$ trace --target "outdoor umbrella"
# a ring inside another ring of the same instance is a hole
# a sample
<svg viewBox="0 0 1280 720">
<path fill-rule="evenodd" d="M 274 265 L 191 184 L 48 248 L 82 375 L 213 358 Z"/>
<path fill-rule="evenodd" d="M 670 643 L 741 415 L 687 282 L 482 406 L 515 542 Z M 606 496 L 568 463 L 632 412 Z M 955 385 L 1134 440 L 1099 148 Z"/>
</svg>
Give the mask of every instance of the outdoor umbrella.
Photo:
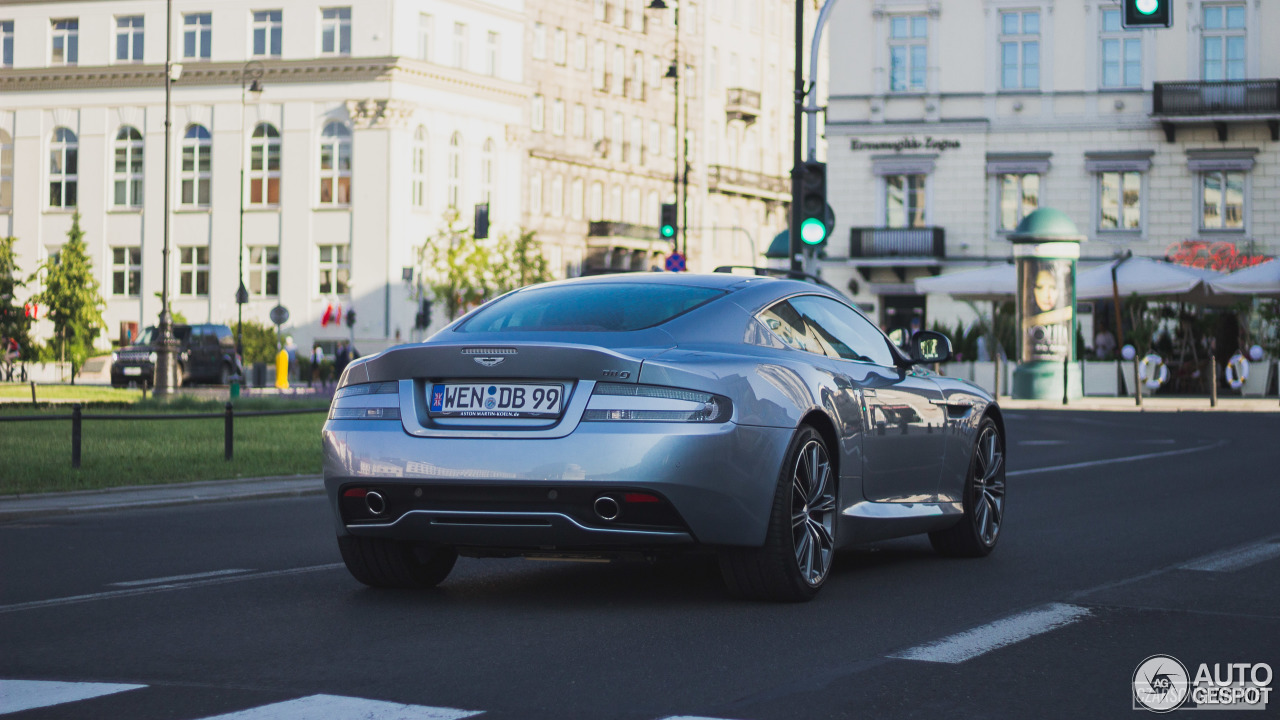
<svg viewBox="0 0 1280 720">
<path fill-rule="evenodd" d="M 1004 263 L 984 267 L 980 269 L 915 279 L 916 291 L 923 294 L 936 293 L 949 294 L 958 299 L 977 301 L 987 300 L 995 302 L 1013 300 L 1016 294 L 1016 270 L 1012 264 Z"/>
<path fill-rule="evenodd" d="M 1234 272 L 1227 276 L 1213 279 L 1209 284 L 1213 292 L 1228 295 L 1253 295 L 1280 298 L 1280 261 L 1273 260 Z"/>
<path fill-rule="evenodd" d="M 1083 300 L 1110 299 L 1117 290 L 1119 297 L 1123 299 L 1135 294 L 1141 297 L 1153 297 L 1175 299 L 1181 302 L 1200 304 L 1222 304 L 1225 300 L 1220 296 L 1214 298 L 1208 286 L 1208 282 L 1223 277 L 1219 272 L 1136 256 L 1115 260 L 1094 268 L 1080 272 L 1077 278 L 1077 298 Z M 1113 266 L 1116 270 L 1114 288 L 1112 272 Z"/>
</svg>

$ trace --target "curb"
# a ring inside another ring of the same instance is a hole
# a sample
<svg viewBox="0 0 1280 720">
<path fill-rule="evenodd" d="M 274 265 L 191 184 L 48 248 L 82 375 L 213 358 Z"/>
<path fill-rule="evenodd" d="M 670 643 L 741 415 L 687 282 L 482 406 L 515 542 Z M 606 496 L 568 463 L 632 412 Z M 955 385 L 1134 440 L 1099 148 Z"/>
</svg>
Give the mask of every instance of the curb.
<svg viewBox="0 0 1280 720">
<path fill-rule="evenodd" d="M 206 503 L 321 495 L 324 491 L 322 478 L 317 475 L 254 478 L 145 486 L 138 486 L 58 493 L 45 493 L 0 498 L 0 522 L 43 517 L 186 505 Z M 263 488 L 264 484 L 276 486 Z"/>
</svg>

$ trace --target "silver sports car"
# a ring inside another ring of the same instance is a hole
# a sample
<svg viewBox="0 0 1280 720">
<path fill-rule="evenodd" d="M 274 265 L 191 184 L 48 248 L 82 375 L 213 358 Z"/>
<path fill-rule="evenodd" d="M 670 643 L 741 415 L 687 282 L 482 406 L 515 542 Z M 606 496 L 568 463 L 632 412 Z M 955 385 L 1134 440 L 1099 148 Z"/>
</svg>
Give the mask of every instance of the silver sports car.
<svg viewBox="0 0 1280 720">
<path fill-rule="evenodd" d="M 927 532 L 936 550 L 951 556 L 983 556 L 995 547 L 1003 521 L 1005 430 L 1000 408 L 983 389 L 921 368 L 951 356 L 950 341 L 938 333 L 919 332 L 902 351 L 838 293 L 815 284 L 771 277 L 647 273 L 578 279 L 523 288 L 485 304 L 421 344 L 399 346 L 352 363 L 343 374 L 323 431 L 324 477 L 342 556 L 355 579 L 375 587 L 428 587 L 443 582 L 460 556 L 620 557 L 702 549 L 716 551 L 728 589 L 737 596 L 793 601 L 813 598 L 829 575 L 835 551 L 851 544 Z"/>
</svg>

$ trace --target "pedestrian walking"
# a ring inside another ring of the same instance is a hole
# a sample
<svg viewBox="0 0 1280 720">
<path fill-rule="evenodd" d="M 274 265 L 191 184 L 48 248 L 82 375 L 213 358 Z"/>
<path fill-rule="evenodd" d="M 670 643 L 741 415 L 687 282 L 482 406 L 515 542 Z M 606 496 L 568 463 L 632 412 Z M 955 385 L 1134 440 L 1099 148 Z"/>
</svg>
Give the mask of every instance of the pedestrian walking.
<svg viewBox="0 0 1280 720">
<path fill-rule="evenodd" d="M 324 360 L 324 352 L 319 343 L 314 343 L 311 355 L 311 378 L 308 383 L 310 387 L 316 381 L 321 381 L 321 387 L 324 388 L 323 379 L 321 373 L 321 366 Z"/>
<path fill-rule="evenodd" d="M 350 347 L 348 342 L 344 340 L 339 343 L 335 353 L 335 373 L 337 377 L 340 377 L 350 362 L 351 358 Z"/>
</svg>

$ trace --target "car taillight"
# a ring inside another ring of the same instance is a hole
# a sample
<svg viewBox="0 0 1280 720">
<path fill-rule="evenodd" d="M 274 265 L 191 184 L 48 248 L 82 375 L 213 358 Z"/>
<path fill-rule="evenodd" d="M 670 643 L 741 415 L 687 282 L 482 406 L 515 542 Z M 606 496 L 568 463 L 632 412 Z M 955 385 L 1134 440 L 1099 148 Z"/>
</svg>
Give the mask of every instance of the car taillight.
<svg viewBox="0 0 1280 720">
<path fill-rule="evenodd" d="M 728 398 L 705 392 L 667 387 L 613 383 L 601 383 L 596 385 L 582 419 L 586 421 L 677 422 L 723 423 L 729 420 L 732 414 L 732 405 Z"/>
</svg>

